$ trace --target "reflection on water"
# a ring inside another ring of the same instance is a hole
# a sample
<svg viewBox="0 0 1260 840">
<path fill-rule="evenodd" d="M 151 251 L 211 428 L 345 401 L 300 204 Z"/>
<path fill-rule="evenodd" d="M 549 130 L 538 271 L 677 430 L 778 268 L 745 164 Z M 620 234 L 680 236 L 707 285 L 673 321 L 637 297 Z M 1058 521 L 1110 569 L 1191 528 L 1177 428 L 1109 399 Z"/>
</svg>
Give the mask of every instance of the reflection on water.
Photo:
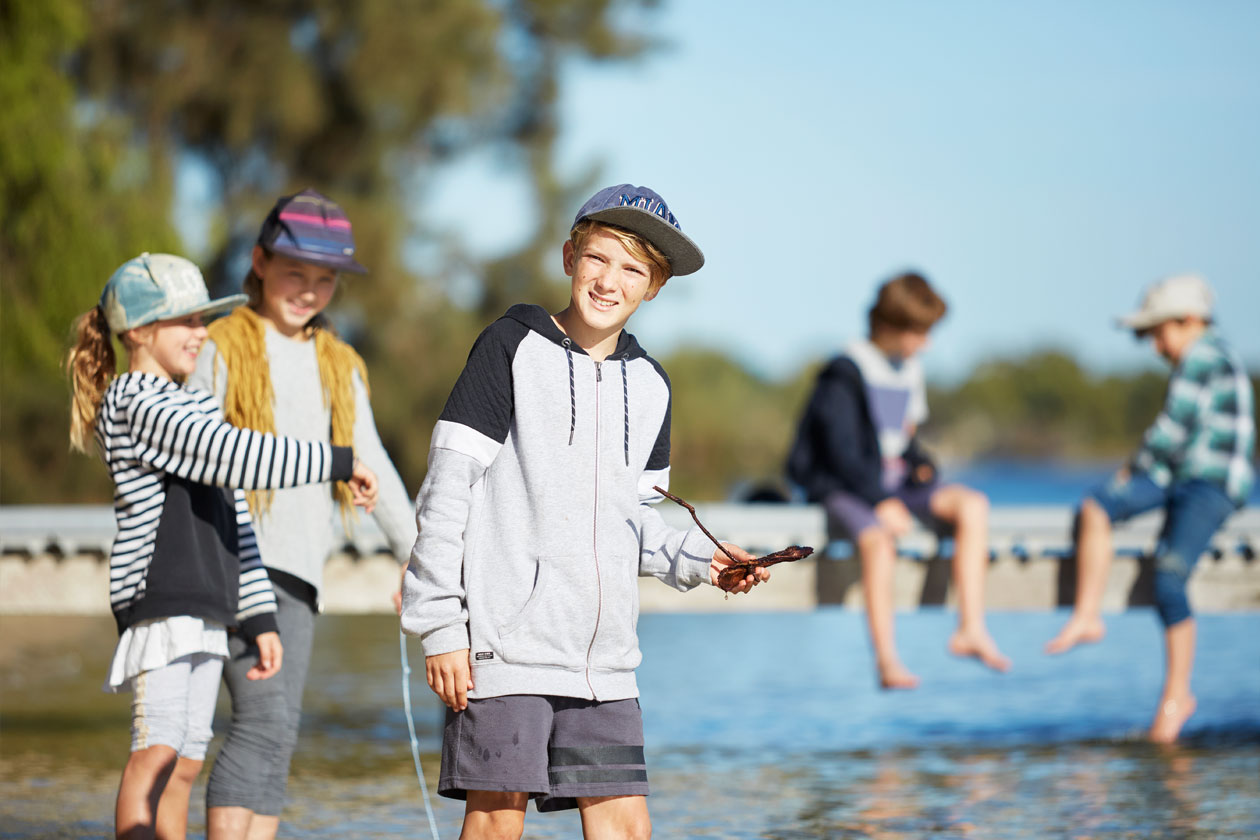
<svg viewBox="0 0 1260 840">
<path fill-rule="evenodd" d="M 1203 617 L 1195 684 L 1200 707 L 1179 747 L 1157 748 L 1140 741 L 1159 687 L 1161 653 L 1157 623 L 1147 610 L 1113 617 L 1106 642 L 1054 660 L 1038 652 L 1063 616 L 1014 612 L 992 616 L 992 630 L 1016 663 L 1005 677 L 948 657 L 942 648 L 953 616 L 936 610 L 903 615 L 897 626 L 906 660 L 925 680 L 918 692 L 891 694 L 877 691 L 859 614 L 825 609 L 816 613 L 725 616 L 651 615 L 640 622 L 646 664 L 640 670 L 656 836 L 734 838 L 1205 838 L 1260 835 L 1260 614 Z M 128 745 L 128 699 L 98 692 L 115 634 L 109 619 L 0 618 L 3 674 L 0 723 L 0 838 L 99 837 L 108 833 L 117 777 Z M 387 616 L 322 618 L 290 793 L 288 837 L 427 837 L 427 826 L 411 762 L 401 704 L 396 624 Z M 435 785 L 441 713 L 417 672 L 413 690 L 425 775 Z M 531 815 L 526 836 L 543 839 L 580 836 L 575 814 Z M 463 805 L 442 799 L 435 803 L 443 837 L 456 838 Z M 204 832 L 204 811 L 194 805 L 192 835 Z"/>
</svg>

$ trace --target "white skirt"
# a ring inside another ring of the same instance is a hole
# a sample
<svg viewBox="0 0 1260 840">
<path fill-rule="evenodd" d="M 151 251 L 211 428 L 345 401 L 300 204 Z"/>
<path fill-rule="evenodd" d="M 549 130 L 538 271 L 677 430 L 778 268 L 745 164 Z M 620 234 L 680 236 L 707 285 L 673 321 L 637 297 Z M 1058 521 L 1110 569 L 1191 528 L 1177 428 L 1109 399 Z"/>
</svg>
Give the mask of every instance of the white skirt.
<svg viewBox="0 0 1260 840">
<path fill-rule="evenodd" d="M 142 672 L 161 668 L 182 657 L 198 652 L 228 658 L 227 630 L 222 624 L 192 616 L 177 616 L 141 622 L 126 629 L 119 639 L 103 690 L 108 693 L 117 693 L 130 690 L 132 680 Z"/>
</svg>

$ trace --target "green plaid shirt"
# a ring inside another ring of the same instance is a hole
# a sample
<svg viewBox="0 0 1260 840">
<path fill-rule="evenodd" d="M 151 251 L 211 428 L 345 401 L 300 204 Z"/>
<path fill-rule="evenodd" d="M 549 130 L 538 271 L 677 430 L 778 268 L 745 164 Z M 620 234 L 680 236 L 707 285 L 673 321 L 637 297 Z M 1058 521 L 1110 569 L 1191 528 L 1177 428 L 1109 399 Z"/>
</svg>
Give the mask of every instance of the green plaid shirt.
<svg viewBox="0 0 1260 840">
<path fill-rule="evenodd" d="M 1240 508 L 1245 502 L 1254 482 L 1255 426 L 1251 383 L 1242 364 L 1219 335 L 1210 330 L 1189 348 L 1171 376 L 1164 408 L 1144 435 L 1141 446 L 1133 460 L 1133 467 L 1164 487 L 1178 481 L 1197 479 L 1209 481 L 1219 486 Z"/>
</svg>

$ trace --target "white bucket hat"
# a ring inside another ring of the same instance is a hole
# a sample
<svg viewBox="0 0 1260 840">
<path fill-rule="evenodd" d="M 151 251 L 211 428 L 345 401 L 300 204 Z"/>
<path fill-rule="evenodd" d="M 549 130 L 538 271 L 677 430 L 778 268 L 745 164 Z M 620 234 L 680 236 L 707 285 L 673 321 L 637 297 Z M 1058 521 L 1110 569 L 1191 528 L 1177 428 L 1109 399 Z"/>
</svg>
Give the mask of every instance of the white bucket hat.
<svg viewBox="0 0 1260 840">
<path fill-rule="evenodd" d="M 1191 274 L 1180 274 L 1161 279 L 1147 288 L 1136 311 L 1117 318 L 1117 325 L 1139 332 L 1147 330 L 1163 322 L 1188 317 L 1200 317 L 1206 321 L 1211 319 L 1213 303 L 1213 292 L 1202 276 Z"/>
</svg>

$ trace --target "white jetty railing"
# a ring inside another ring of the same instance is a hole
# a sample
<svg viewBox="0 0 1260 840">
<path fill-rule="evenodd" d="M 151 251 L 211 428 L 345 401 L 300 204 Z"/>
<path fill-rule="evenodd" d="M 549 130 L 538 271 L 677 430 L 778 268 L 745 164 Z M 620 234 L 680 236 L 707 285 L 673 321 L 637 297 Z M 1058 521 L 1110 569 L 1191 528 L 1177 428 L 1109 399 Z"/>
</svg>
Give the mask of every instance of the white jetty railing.
<svg viewBox="0 0 1260 840">
<path fill-rule="evenodd" d="M 678 593 L 653 581 L 644 581 L 641 590 L 643 611 L 809 609 L 821 604 L 861 605 L 858 564 L 848 559 L 848 544 L 829 541 L 823 511 L 811 505 L 711 503 L 696 505 L 700 519 L 713 534 L 762 554 L 792 544 L 813 545 L 818 551 L 813 559 L 774 566 L 771 583 L 748 595 L 727 599 L 707 586 L 694 593 Z M 108 613 L 108 572 L 105 561 L 115 532 L 113 509 L 108 506 L 0 506 L 0 614 L 61 613 Z M 1048 609 L 1070 602 L 1075 584 L 1075 563 L 1071 555 L 1072 510 L 1067 507 L 993 507 L 990 516 L 990 565 L 986 602 L 994 609 Z M 1260 609 L 1260 510 L 1246 509 L 1231 517 L 1195 570 L 1190 586 L 1191 604 L 1203 611 Z M 363 516 L 350 535 L 342 534 L 343 546 L 328 562 L 323 599 L 329 612 L 372 612 L 389 610 L 389 595 L 398 584 L 399 569 L 373 519 Z M 1151 566 L 1147 556 L 1157 541 L 1162 515 L 1152 512 L 1115 529 L 1117 554 L 1103 606 L 1119 609 L 1150 603 Z M 898 607 L 952 604 L 947 542 L 942 557 L 936 536 L 921 528 L 902 540 L 895 582 Z M 691 527 L 689 512 L 665 501 L 659 508 L 668 523 L 679 528 Z"/>
</svg>

